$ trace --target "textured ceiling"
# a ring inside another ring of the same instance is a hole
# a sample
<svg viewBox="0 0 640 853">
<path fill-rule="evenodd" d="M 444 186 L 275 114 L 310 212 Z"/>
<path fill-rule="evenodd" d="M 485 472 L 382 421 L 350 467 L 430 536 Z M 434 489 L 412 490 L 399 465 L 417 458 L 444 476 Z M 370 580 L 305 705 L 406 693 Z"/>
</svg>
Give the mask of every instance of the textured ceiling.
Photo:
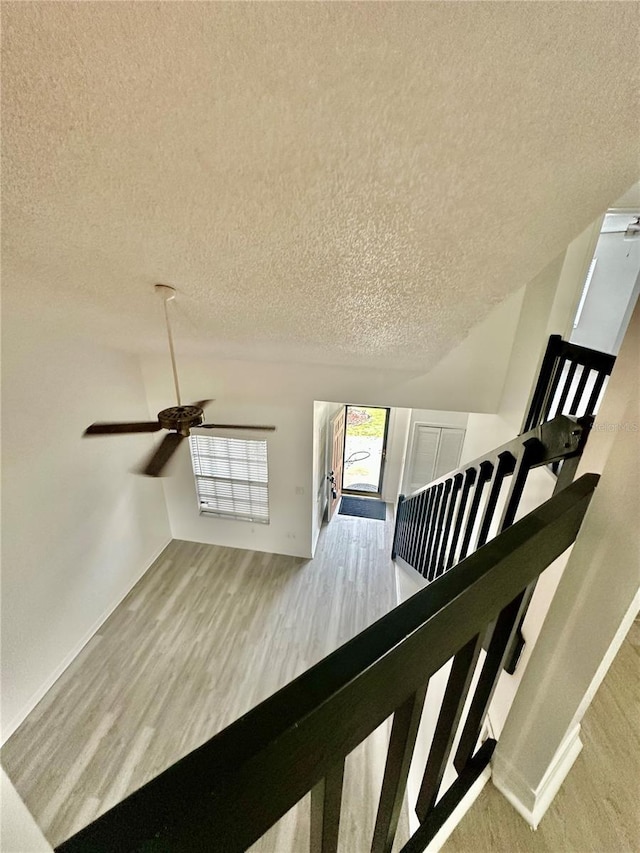
<svg viewBox="0 0 640 853">
<path fill-rule="evenodd" d="M 157 280 L 179 288 L 179 347 L 246 357 L 395 365 L 431 365 L 507 294 L 528 281 L 638 177 L 638 3 L 31 3 L 3 3 L 3 268 L 5 293 L 24 302 L 25 309 L 51 311 L 53 322 L 136 351 L 157 347 L 162 339 L 161 312 L 150 287 Z"/>
</svg>

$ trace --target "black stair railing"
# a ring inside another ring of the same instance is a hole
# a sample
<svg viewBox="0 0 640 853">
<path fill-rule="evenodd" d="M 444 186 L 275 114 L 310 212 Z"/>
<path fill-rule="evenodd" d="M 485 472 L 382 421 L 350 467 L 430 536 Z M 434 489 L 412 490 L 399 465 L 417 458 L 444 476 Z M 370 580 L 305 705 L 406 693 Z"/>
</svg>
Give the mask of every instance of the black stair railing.
<svg viewBox="0 0 640 853">
<path fill-rule="evenodd" d="M 561 414 L 576 416 L 591 416 L 595 414 L 616 359 L 614 355 L 590 349 L 565 341 L 558 335 L 552 335 L 549 339 L 527 413 L 524 419 L 521 432 L 525 432 Z"/>
<path fill-rule="evenodd" d="M 597 411 L 608 380 L 616 360 L 614 355 L 590 349 L 565 341 L 558 335 L 551 335 L 549 339 L 526 415 L 522 425 L 521 434 L 562 414 L 593 419 Z M 565 467 L 563 481 L 565 485 L 571 472 L 575 471 L 576 464 L 572 466 L 560 459 L 550 463 L 550 470 L 556 475 Z"/>
<path fill-rule="evenodd" d="M 599 404 L 616 360 L 614 356 L 564 341 L 558 334 L 549 338 L 521 433 L 517 438 L 429 484 L 409 497 L 399 495 L 392 552 L 392 559 L 399 557 L 430 581 L 439 577 L 494 535 L 508 528 L 515 521 L 529 472 L 534 468 L 546 465 L 558 476 L 555 492 L 565 488 L 573 479 Z M 522 624 L 535 588 L 535 581 L 524 595 L 517 631 L 505 665 L 507 672 L 513 674 L 525 644 L 522 632 Z"/>
<path fill-rule="evenodd" d="M 489 762 L 496 741 L 490 739 L 479 745 L 479 724 L 498 677 L 483 666 L 454 760 L 459 776 L 445 793 L 440 788 L 474 671 L 482 638 L 489 631 L 492 654 L 505 657 L 523 592 L 541 572 L 574 542 L 599 477 L 590 473 L 564 489 L 404 603 L 58 847 L 58 853 L 130 853 L 134 851 L 164 851 L 198 853 L 245 851 L 310 790 L 311 794 L 310 853 L 333 853 L 337 850 L 345 758 L 390 715 L 394 715 L 371 849 L 374 853 L 389 853 L 393 844 L 428 681 L 449 659 L 454 658 L 416 806 L 421 826 L 403 848 L 402 853 L 422 852 Z"/>
<path fill-rule="evenodd" d="M 592 420 L 561 415 L 551 421 L 536 426 L 522 435 L 435 481 L 407 498 L 400 494 L 391 558 L 399 557 L 430 581 L 439 577 L 495 535 L 513 525 L 530 470 L 534 468 L 580 455 Z M 567 484 L 564 477 L 560 487 Z"/>
</svg>

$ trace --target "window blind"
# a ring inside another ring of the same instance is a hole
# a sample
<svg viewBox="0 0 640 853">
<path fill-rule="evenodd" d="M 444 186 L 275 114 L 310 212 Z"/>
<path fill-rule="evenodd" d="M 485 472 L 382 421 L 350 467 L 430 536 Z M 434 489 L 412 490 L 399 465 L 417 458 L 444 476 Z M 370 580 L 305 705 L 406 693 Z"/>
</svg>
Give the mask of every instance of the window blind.
<svg viewBox="0 0 640 853">
<path fill-rule="evenodd" d="M 199 506 L 202 513 L 260 523 L 269 523 L 267 440 L 245 440 L 192 434 L 189 440 Z"/>
</svg>

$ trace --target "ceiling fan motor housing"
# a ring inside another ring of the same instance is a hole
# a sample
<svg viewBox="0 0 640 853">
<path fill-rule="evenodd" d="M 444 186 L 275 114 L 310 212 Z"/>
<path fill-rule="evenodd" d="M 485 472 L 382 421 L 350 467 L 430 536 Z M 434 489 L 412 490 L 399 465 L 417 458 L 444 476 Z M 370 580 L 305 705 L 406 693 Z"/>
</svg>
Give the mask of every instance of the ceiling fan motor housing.
<svg viewBox="0 0 640 853">
<path fill-rule="evenodd" d="M 168 408 L 159 412 L 157 417 L 160 424 L 164 429 L 175 431 L 184 436 L 188 436 L 190 428 L 198 426 L 204 422 L 204 413 L 202 408 L 192 405 L 186 406 L 176 406 Z"/>
</svg>

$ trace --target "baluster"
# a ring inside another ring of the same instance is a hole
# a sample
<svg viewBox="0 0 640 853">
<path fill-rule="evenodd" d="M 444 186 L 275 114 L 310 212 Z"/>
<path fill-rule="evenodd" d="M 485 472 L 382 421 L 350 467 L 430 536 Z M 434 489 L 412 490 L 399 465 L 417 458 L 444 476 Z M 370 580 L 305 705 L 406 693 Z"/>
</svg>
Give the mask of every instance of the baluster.
<svg viewBox="0 0 640 853">
<path fill-rule="evenodd" d="M 531 445 L 528 452 L 532 456 L 525 456 L 520 463 L 519 471 L 514 474 L 512 486 L 512 492 L 505 508 L 505 512 L 501 521 L 501 530 L 505 529 L 514 523 L 520 499 L 526 483 L 527 473 L 533 463 L 536 454 L 542 451 L 541 445 L 536 448 L 536 440 L 530 440 L 526 445 Z M 514 674 L 525 643 L 522 633 L 522 628 L 525 617 L 537 583 L 533 582 L 525 590 L 522 598 L 517 626 L 509 643 L 504 659 L 503 667 L 508 674 Z M 577 456 L 564 460 L 553 493 L 555 495 L 572 482 L 581 457 Z"/>
<path fill-rule="evenodd" d="M 438 487 L 434 486 L 427 489 L 427 512 L 426 510 L 423 538 L 421 545 L 421 555 L 419 565 L 415 567 L 422 575 L 426 577 L 427 569 L 427 544 L 434 520 L 435 501 Z"/>
<path fill-rule="evenodd" d="M 402 556 L 402 546 L 405 518 L 406 503 L 403 496 L 403 500 L 398 502 L 397 513 L 397 522 L 396 533 L 394 539 L 394 545 L 393 545 L 395 556 Z"/>
<path fill-rule="evenodd" d="M 408 775 L 428 685 L 426 685 L 406 700 L 402 706 L 395 711 L 383 779 L 371 849 L 371 853 L 391 853 L 406 788 Z"/>
<path fill-rule="evenodd" d="M 403 503 L 405 499 L 404 493 L 398 496 L 398 501 L 396 509 L 396 513 L 391 557 L 392 561 L 396 558 L 398 551 L 399 544 L 402 525 L 403 511 Z"/>
<path fill-rule="evenodd" d="M 412 564 L 415 570 L 420 572 L 420 566 L 422 562 L 424 551 L 424 543 L 426 535 L 428 514 L 429 494 L 427 489 L 420 494 L 420 510 L 418 536 L 415 559 Z"/>
<path fill-rule="evenodd" d="M 408 555 L 408 561 L 411 566 L 415 566 L 415 559 L 417 548 L 417 544 L 420 534 L 419 520 L 420 496 L 418 495 L 412 498 L 412 510 L 411 533 Z"/>
<path fill-rule="evenodd" d="M 498 463 L 495 467 L 491 478 L 489 495 L 484 510 L 480 526 L 478 540 L 476 547 L 477 549 L 486 543 L 504 479 L 507 474 L 513 473 L 515 465 L 515 460 L 512 453 L 504 452 L 498 455 Z"/>
<path fill-rule="evenodd" d="M 539 423 L 544 422 L 550 419 L 550 414 L 557 388 L 567 360 L 561 356 L 556 362 L 549 386 L 544 400 L 544 404 L 542 408 L 542 414 Z"/>
<path fill-rule="evenodd" d="M 605 382 L 607 378 L 607 374 L 603 372 L 599 372 L 595 381 L 591 394 L 587 403 L 586 410 L 584 414 L 589 416 L 594 414 L 598 400 Z"/>
<path fill-rule="evenodd" d="M 570 388 L 574 378 L 577 366 L 577 362 L 571 362 L 567 375 L 563 384 L 562 392 L 557 405 L 557 414 L 562 414 L 565 406 Z"/>
<path fill-rule="evenodd" d="M 523 591 L 500 613 L 491 634 L 485 660 L 469 711 L 466 719 L 454 763 L 459 773 L 471 757 L 477 741 L 502 668 L 508 658 L 509 651 L 516 634 L 516 627 L 525 608 L 525 591 Z M 536 461 L 542 450 L 542 444 L 536 439 L 530 439 L 524 443 L 522 452 L 516 463 L 507 499 L 499 525 L 500 533 L 513 523 L 531 465 Z"/>
<path fill-rule="evenodd" d="M 552 376 L 555 363 L 563 343 L 561 335 L 553 335 L 549 338 L 543 359 L 540 367 L 538 379 L 527 414 L 522 426 L 521 433 L 527 432 L 540 423 L 547 390 Z"/>
<path fill-rule="evenodd" d="M 590 368 L 585 365 L 583 367 L 581 376 L 572 402 L 570 407 L 569 414 L 576 415 L 578 411 L 582 397 L 584 393 L 587 383 L 590 371 Z"/>
<path fill-rule="evenodd" d="M 413 520 L 415 508 L 415 499 L 412 497 L 407 500 L 407 510 L 406 529 L 404 545 L 404 552 L 403 556 L 406 562 L 410 563 L 410 554 L 413 529 Z"/>
<path fill-rule="evenodd" d="M 459 496 L 463 481 L 463 475 L 459 473 L 454 476 L 449 502 L 439 555 L 436 564 L 435 576 L 438 577 L 444 572 L 446 555 L 450 539 L 451 528 L 457 505 Z"/>
<path fill-rule="evenodd" d="M 518 595 L 500 614 L 492 632 L 485 660 L 458 746 L 454 760 L 455 769 L 461 773 L 473 755 L 489 705 L 491 701 L 506 656 L 507 650 L 515 635 L 515 627 L 523 610 L 522 605 L 524 592 Z"/>
<path fill-rule="evenodd" d="M 543 444 L 537 439 L 529 439 L 523 443 L 521 454 L 515 463 L 515 467 L 508 494 L 497 531 L 501 532 L 513 524 L 530 469 L 535 462 L 540 458 L 543 451 Z"/>
<path fill-rule="evenodd" d="M 450 786 L 407 843 L 403 847 L 400 853 L 424 853 L 430 843 L 453 814 L 480 777 L 488 765 L 496 746 L 496 741 L 488 738 L 459 775 L 456 781 Z"/>
<path fill-rule="evenodd" d="M 470 544 L 475 525 L 476 518 L 481 500 L 485 484 L 490 478 L 494 468 L 493 464 L 489 461 L 485 461 L 480 464 L 475 486 L 474 493 L 468 516 L 466 520 L 465 531 L 460 551 L 459 562 L 466 557 Z"/>
<path fill-rule="evenodd" d="M 437 524 L 433 541 L 430 560 L 430 580 L 435 579 L 436 573 L 438 566 L 438 557 L 445 525 L 445 520 L 447 513 L 453 485 L 453 479 L 448 479 L 443 485 L 442 494 Z"/>
<path fill-rule="evenodd" d="M 339 829 L 345 760 L 341 759 L 329 772 L 311 791 L 310 836 L 310 853 L 336 853 L 338 845 Z"/>
<path fill-rule="evenodd" d="M 410 499 L 406 499 L 403 505 L 404 510 L 403 521 L 402 543 L 401 555 L 406 561 L 407 551 L 407 547 L 409 532 L 409 523 L 411 507 L 411 503 Z"/>
<path fill-rule="evenodd" d="M 424 574 L 428 580 L 432 580 L 432 556 L 433 544 L 437 535 L 439 523 L 443 490 L 443 483 L 438 483 L 434 488 L 435 493 L 432 514 L 426 547 L 425 562 L 425 570 Z"/>
<path fill-rule="evenodd" d="M 413 497 L 414 511 L 412 526 L 412 531 L 411 550 L 409 562 L 412 567 L 415 567 L 418 546 L 422 531 L 420 525 L 421 493 Z"/>
<path fill-rule="evenodd" d="M 429 812 L 435 804 L 445 771 L 451 749 L 464 707 L 482 645 L 480 635 L 476 635 L 454 657 L 431 746 L 416 805 L 416 812 L 421 822 L 425 820 Z"/>
<path fill-rule="evenodd" d="M 464 475 L 464 483 L 458 508 L 451 544 L 445 566 L 445 571 L 449 569 L 456 561 L 456 553 L 458 548 L 458 544 L 468 500 L 468 496 L 471 488 L 475 483 L 477 472 L 475 468 L 468 468 Z"/>
</svg>

